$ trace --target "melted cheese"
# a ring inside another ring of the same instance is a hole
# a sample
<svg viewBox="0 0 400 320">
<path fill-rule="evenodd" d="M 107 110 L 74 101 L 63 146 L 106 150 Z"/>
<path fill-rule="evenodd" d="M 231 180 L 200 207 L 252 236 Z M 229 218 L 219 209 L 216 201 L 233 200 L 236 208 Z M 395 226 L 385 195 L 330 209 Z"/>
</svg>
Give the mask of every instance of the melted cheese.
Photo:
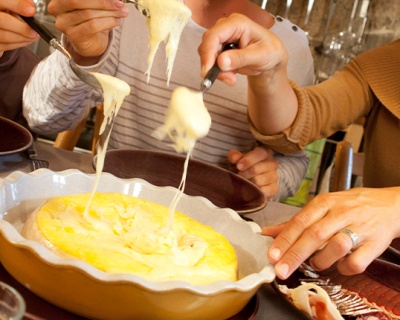
<svg viewBox="0 0 400 320">
<path fill-rule="evenodd" d="M 172 142 L 171 146 L 179 153 L 187 152 L 195 146 L 197 140 L 206 136 L 208 133 L 211 126 L 211 118 L 209 113 L 203 102 L 203 94 L 199 91 L 194 91 L 184 87 L 178 87 L 173 91 L 164 126 L 163 125 L 154 132 L 154 136 L 161 140 L 168 136 Z"/>
<path fill-rule="evenodd" d="M 113 125 L 113 120 L 116 117 L 125 97 L 130 94 L 130 86 L 124 81 L 109 75 L 98 73 L 92 73 L 100 83 L 102 87 L 104 99 L 103 106 L 104 119 L 100 129 L 100 135 L 104 134 L 107 128 L 106 136 L 100 138 L 97 147 L 96 172 L 96 179 L 93 187 L 92 192 L 86 207 L 85 214 L 86 219 L 90 219 L 88 212 L 93 197 L 98 187 L 98 184 L 103 170 L 106 151 Z M 93 224 L 97 223 L 94 219 Z"/>
<path fill-rule="evenodd" d="M 175 212 L 175 222 L 172 229 L 165 228 L 168 218 L 168 208 L 152 202 L 119 193 L 96 193 L 89 211 L 92 220 L 97 220 L 96 228 L 82 216 L 90 194 L 83 194 L 51 198 L 35 214 L 30 217 L 25 225 L 23 233 L 27 238 L 42 242 L 55 253 L 64 257 L 76 257 L 104 271 L 112 273 L 132 273 L 153 281 L 182 280 L 197 284 L 204 284 L 220 280 L 237 281 L 237 259 L 235 251 L 226 238 L 207 225 L 202 224 L 179 212 Z"/>
<path fill-rule="evenodd" d="M 191 13 L 190 9 L 178 0 L 139 0 L 138 3 L 139 7 L 145 8 L 148 13 L 148 16 L 146 20 L 150 33 L 149 43 L 150 47 L 150 52 L 148 58 L 148 68 L 146 72 L 148 77 L 147 81 L 150 81 L 150 74 L 154 58 L 161 42 L 167 41 L 166 48 L 165 48 L 168 61 L 167 69 L 168 83 L 169 83 L 178 46 L 181 34 L 186 25 L 191 17 Z"/>
<path fill-rule="evenodd" d="M 168 111 L 164 124 L 153 133 L 155 137 L 162 141 L 167 135 L 172 142 L 171 146 L 179 153 L 187 152 L 182 178 L 177 192 L 170 205 L 170 224 L 173 225 L 173 213 L 184 191 L 189 160 L 192 152 L 198 139 L 202 138 L 207 135 L 211 126 L 211 118 L 204 104 L 202 92 L 197 91 L 193 91 L 185 87 L 178 87 L 173 91 Z"/>
</svg>

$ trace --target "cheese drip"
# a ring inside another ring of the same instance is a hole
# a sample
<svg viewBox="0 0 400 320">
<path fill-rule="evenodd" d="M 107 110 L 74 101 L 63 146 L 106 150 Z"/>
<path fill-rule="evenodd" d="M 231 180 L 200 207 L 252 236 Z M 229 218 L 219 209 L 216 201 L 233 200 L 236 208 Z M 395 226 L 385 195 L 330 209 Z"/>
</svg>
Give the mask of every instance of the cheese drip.
<svg viewBox="0 0 400 320">
<path fill-rule="evenodd" d="M 151 70 L 154 58 L 161 42 L 167 42 L 165 49 L 168 62 L 167 66 L 168 86 L 170 79 L 174 62 L 178 48 L 180 37 L 184 28 L 192 16 L 190 9 L 178 0 L 138 0 L 138 6 L 145 8 L 148 13 L 146 20 L 150 33 L 149 41 L 150 51 L 148 58 L 148 68 L 145 74 L 147 75 L 147 82 L 149 82 Z"/>
<path fill-rule="evenodd" d="M 90 220 L 95 228 L 98 225 L 97 220 L 91 218 L 88 213 L 92 200 L 97 189 L 101 174 L 103 170 L 106 151 L 113 125 L 113 120 L 117 115 L 120 108 L 125 98 L 130 92 L 130 86 L 124 81 L 109 75 L 98 73 L 92 73 L 100 83 L 102 87 L 104 99 L 103 106 L 104 119 L 100 128 L 100 138 L 97 147 L 96 172 L 96 177 L 91 195 L 86 206 L 84 217 L 88 220 Z"/>
<path fill-rule="evenodd" d="M 203 96 L 202 92 L 194 91 L 184 87 L 178 87 L 173 91 L 165 123 L 152 134 L 158 139 L 163 140 L 167 135 L 172 142 L 171 146 L 179 153 L 187 152 L 180 184 L 170 206 L 170 225 L 172 225 L 174 218 L 173 213 L 184 191 L 189 160 L 196 143 L 198 139 L 202 138 L 208 134 L 211 124 L 211 118 L 209 113 L 203 102 Z"/>
<path fill-rule="evenodd" d="M 206 136 L 208 133 L 211 126 L 211 117 L 203 101 L 203 94 L 199 91 L 194 91 L 184 87 L 177 87 L 173 92 L 165 121 L 163 125 L 154 132 L 154 136 L 160 140 L 163 140 L 167 135 L 172 142 L 171 146 L 179 153 L 187 152 L 195 146 L 197 140 Z"/>
<path fill-rule="evenodd" d="M 237 281 L 237 259 L 235 251 L 226 238 L 211 228 L 179 212 L 174 213 L 176 221 L 171 230 L 165 228 L 168 217 L 168 208 L 155 203 L 134 197 L 117 193 L 96 193 L 90 208 L 91 221 L 96 220 L 98 227 L 95 231 L 83 216 L 84 207 L 89 198 L 90 194 L 83 194 L 52 198 L 46 202 L 26 224 L 24 233 L 28 232 L 27 237 L 34 240 L 44 238 L 48 247 L 57 254 L 66 257 L 76 257 L 91 264 L 101 270 L 112 273 L 133 273 L 153 281 L 182 280 L 197 284 L 204 284 L 220 280 Z"/>
</svg>

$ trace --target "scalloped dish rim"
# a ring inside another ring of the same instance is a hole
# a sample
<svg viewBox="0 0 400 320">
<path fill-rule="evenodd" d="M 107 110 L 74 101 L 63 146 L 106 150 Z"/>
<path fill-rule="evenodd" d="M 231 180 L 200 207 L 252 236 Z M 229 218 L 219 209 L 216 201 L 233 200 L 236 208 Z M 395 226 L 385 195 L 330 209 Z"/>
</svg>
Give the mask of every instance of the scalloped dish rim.
<svg viewBox="0 0 400 320">
<path fill-rule="evenodd" d="M 4 233 L 5 239 L 14 245 L 31 251 L 37 255 L 38 259 L 42 260 L 46 263 L 58 268 L 72 268 L 85 273 L 88 276 L 96 280 L 109 283 L 114 282 L 125 282 L 130 283 L 158 292 L 181 290 L 183 289 L 194 293 L 207 296 L 232 290 L 243 292 L 248 292 L 260 287 L 263 283 L 271 283 L 275 278 L 272 263 L 266 265 L 257 273 L 249 274 L 234 282 L 230 281 L 220 281 L 204 285 L 193 285 L 184 281 L 175 281 L 153 282 L 132 274 L 112 274 L 99 270 L 85 262 L 78 259 L 70 259 L 57 256 L 43 245 L 35 241 L 25 239 L 15 227 L 9 222 L 3 219 L 4 216 L 10 208 L 0 212 L 0 232 Z M 0 180 L 0 193 L 3 188 L 5 183 L 18 183 L 22 178 L 31 177 L 32 178 L 55 174 L 59 175 L 65 178 L 72 175 L 81 174 L 90 179 L 95 175 L 84 173 L 76 169 L 70 169 L 58 172 L 54 172 L 48 169 L 40 169 L 28 174 L 18 171 L 12 173 L 6 177 Z M 228 208 L 218 208 L 207 199 L 200 196 L 190 196 L 183 193 L 183 198 L 196 198 L 192 201 L 199 201 L 203 203 L 212 210 L 214 210 L 227 213 L 234 220 L 238 223 L 246 223 L 254 234 L 260 233 L 261 229 L 256 223 L 245 221 L 234 211 Z M 154 189 L 177 190 L 173 187 L 161 187 L 153 185 L 142 179 L 135 178 L 127 179 L 122 179 L 114 176 L 108 173 L 102 173 L 102 176 L 109 176 L 126 184 L 138 183 L 150 189 Z"/>
</svg>

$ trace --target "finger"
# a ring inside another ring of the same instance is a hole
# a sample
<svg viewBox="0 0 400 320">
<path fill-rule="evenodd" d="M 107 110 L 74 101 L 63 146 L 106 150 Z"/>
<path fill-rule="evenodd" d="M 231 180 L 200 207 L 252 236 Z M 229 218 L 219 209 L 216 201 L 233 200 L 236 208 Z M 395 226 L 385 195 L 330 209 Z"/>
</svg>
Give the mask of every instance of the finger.
<svg viewBox="0 0 400 320">
<path fill-rule="evenodd" d="M 253 182 L 254 183 L 259 187 L 269 201 L 273 200 L 275 198 L 279 191 L 278 179 L 275 180 L 277 181 L 269 184 L 257 185 L 257 183 Z"/>
<path fill-rule="evenodd" d="M 229 50 L 220 54 L 219 54 L 223 45 L 227 43 L 237 43 L 240 48 L 244 48 L 249 42 L 253 35 L 253 30 L 258 28 L 261 29 L 262 27 L 250 19 L 242 15 L 236 14 L 235 13 L 226 18 L 219 19 L 215 25 L 207 30 L 203 35 L 201 44 L 198 49 L 202 67 L 201 75 L 204 76 L 217 60 L 219 67 L 223 66 L 222 71 L 226 71 L 231 70 L 229 61 L 230 54 L 226 53 L 236 51 L 238 50 Z"/>
<path fill-rule="evenodd" d="M 281 231 L 283 230 L 286 225 L 286 221 L 282 223 L 277 225 L 270 226 L 266 226 L 262 228 L 262 235 L 274 237 L 274 238 L 278 236 Z"/>
<path fill-rule="evenodd" d="M 0 52 L 8 51 L 20 48 L 27 46 L 33 42 L 34 41 L 24 42 L 20 42 L 6 43 L 2 43 L 1 38 L 0 40 Z"/>
<path fill-rule="evenodd" d="M 237 165 L 238 170 L 241 171 L 247 170 L 256 164 L 264 160 L 273 159 L 273 152 L 271 149 L 267 148 L 260 147 L 256 147 L 251 151 L 244 155 L 240 160 Z"/>
<path fill-rule="evenodd" d="M 33 30 L 23 21 L 20 18 L 6 13 L 0 12 L 0 43 L 5 44 L 3 45 L 9 44 L 24 43 L 22 42 L 30 43 L 38 39 L 39 35 Z"/>
<path fill-rule="evenodd" d="M 372 239 L 367 241 L 355 249 L 352 253 L 345 257 L 341 259 L 337 262 L 337 268 L 340 273 L 344 275 L 351 275 L 358 274 L 364 272 L 370 263 L 384 252 L 389 245 L 386 241 L 376 241 L 376 239 Z"/>
<path fill-rule="evenodd" d="M 103 10 L 110 11 L 119 10 L 125 6 L 123 2 L 118 0 L 89 0 L 81 1 L 59 0 L 51 0 L 48 6 L 48 10 L 50 14 L 56 17 L 61 14 L 66 14 L 64 13 L 71 12 L 81 10 Z"/>
<path fill-rule="evenodd" d="M 4 0 L 0 1 L 0 11 L 7 11 L 25 16 L 32 16 L 35 14 L 36 10 L 36 6 L 34 1 L 32 0 L 22 0 L 18 1 L 12 0 Z"/>
<path fill-rule="evenodd" d="M 316 222 L 325 217 L 331 204 L 327 201 L 321 200 L 321 195 L 315 198 L 305 205 L 305 207 L 289 220 L 285 228 L 280 233 L 272 243 L 268 254 L 271 260 L 276 262 L 275 269 L 278 277 L 285 280 L 293 271 L 325 242 L 330 232 L 321 228 Z"/>
<path fill-rule="evenodd" d="M 322 249 L 317 251 L 317 252 L 310 260 L 310 264 L 316 271 L 327 269 L 335 263 L 340 259 L 346 256 L 352 249 L 353 244 L 350 238 L 346 234 L 339 232 L 330 239 Z"/>
<path fill-rule="evenodd" d="M 243 153 L 235 149 L 233 149 L 228 152 L 227 157 L 230 164 L 237 164 L 238 161 L 243 157 Z"/>
<path fill-rule="evenodd" d="M 56 25 L 59 30 L 64 33 L 68 36 L 72 34 L 82 34 L 82 33 L 88 37 L 92 35 L 103 31 L 110 30 L 120 24 L 120 19 L 121 17 L 119 13 L 115 11 L 114 12 L 100 11 L 91 10 L 89 11 L 83 11 L 77 12 L 73 14 L 68 14 L 60 16 L 57 19 Z"/>
</svg>

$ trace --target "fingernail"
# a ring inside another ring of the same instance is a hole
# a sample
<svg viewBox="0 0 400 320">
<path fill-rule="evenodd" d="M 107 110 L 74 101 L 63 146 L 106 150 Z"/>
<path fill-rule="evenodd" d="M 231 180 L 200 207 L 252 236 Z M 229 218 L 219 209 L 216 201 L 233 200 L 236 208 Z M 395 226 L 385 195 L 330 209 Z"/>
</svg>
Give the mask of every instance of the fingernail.
<svg viewBox="0 0 400 320">
<path fill-rule="evenodd" d="M 244 164 L 240 163 L 238 163 L 237 166 L 236 166 L 239 171 L 242 171 L 244 168 Z"/>
<path fill-rule="evenodd" d="M 36 10 L 34 6 L 30 6 L 32 7 L 27 7 L 23 8 L 23 14 L 29 16 L 33 14 L 35 14 Z"/>
<path fill-rule="evenodd" d="M 225 56 L 223 56 L 219 65 L 219 66 L 222 71 L 229 70 L 230 70 L 231 64 L 231 59 L 229 57 Z"/>
<path fill-rule="evenodd" d="M 124 4 L 123 2 L 119 0 L 115 0 L 114 2 L 114 6 L 117 8 L 121 8 L 125 5 Z"/>
<path fill-rule="evenodd" d="M 277 274 L 278 275 L 283 278 L 287 278 L 287 277 L 289 270 L 289 265 L 285 263 L 280 264 L 276 265 L 275 270 Z"/>
<path fill-rule="evenodd" d="M 278 248 L 274 248 L 270 250 L 270 254 L 271 258 L 273 258 L 275 260 L 279 260 L 281 257 L 281 252 Z"/>
<path fill-rule="evenodd" d="M 121 9 L 124 14 L 129 14 L 129 8 L 126 6 L 125 6 Z"/>
</svg>

